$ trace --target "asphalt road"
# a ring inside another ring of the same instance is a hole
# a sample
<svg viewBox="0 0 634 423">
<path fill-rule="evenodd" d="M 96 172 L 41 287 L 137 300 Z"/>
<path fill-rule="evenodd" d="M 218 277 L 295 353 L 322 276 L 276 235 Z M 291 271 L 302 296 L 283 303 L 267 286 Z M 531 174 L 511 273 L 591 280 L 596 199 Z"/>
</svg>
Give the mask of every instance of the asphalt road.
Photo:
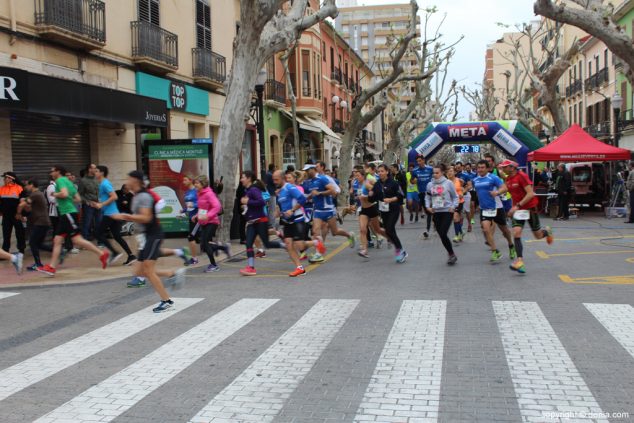
<svg viewBox="0 0 634 423">
<path fill-rule="evenodd" d="M 0 291 L 0 419 L 1 423 L 109 421 L 126 422 L 281 422 L 556 421 L 567 416 L 576 421 L 634 421 L 634 227 L 599 218 L 555 223 L 557 242 L 551 247 L 542 242 L 525 242 L 526 276 L 508 270 L 509 258 L 496 265 L 489 264 L 487 250 L 476 228 L 456 250 L 460 261 L 453 267 L 446 266 L 446 255 L 436 235 L 426 241 L 421 239 L 421 224 L 397 227 L 410 257 L 405 264 L 394 263 L 392 250 L 371 250 L 367 261 L 345 246 L 343 238 L 328 239 L 329 257 L 325 264 L 311 267 L 308 275 L 293 280 L 285 275 L 292 269 L 284 251 L 269 251 L 268 257 L 257 262 L 259 277 L 245 278 L 237 273 L 244 262 L 223 263 L 218 274 L 202 275 L 200 269 L 191 270 L 185 288 L 175 292 L 176 310 L 156 315 L 149 310 L 158 300 L 151 288 L 127 289 L 123 280 L 79 285 Z"/>
</svg>

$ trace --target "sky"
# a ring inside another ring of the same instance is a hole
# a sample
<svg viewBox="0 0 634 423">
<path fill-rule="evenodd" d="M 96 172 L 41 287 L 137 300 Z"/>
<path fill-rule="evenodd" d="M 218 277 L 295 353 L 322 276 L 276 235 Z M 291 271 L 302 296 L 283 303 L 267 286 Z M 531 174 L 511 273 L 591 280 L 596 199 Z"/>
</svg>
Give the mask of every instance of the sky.
<svg viewBox="0 0 634 423">
<path fill-rule="evenodd" d="M 448 80 L 456 79 L 462 85 L 472 88 L 476 88 L 478 83 L 482 82 L 485 64 L 485 54 L 487 45 L 501 37 L 503 33 L 511 30 L 502 28 L 496 24 L 500 22 L 511 26 L 536 19 L 533 13 L 534 0 L 418 0 L 419 8 L 423 9 L 435 5 L 439 11 L 437 15 L 440 19 L 446 12 L 447 16 L 441 32 L 446 43 L 451 43 L 460 38 L 461 34 L 466 37 L 456 46 L 456 53 L 450 66 Z M 409 0 L 358 0 L 358 5 L 369 5 L 399 3 L 405 3 Z M 461 97 L 459 109 L 459 119 L 467 120 L 472 107 Z"/>
</svg>

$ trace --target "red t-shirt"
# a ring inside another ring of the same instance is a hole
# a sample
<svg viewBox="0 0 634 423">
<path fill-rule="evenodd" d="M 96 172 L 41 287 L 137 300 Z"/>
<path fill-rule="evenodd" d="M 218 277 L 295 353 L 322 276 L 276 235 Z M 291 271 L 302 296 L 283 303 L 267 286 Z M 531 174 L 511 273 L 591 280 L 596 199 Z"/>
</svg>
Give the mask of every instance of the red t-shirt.
<svg viewBox="0 0 634 423">
<path fill-rule="evenodd" d="M 522 206 L 519 205 L 523 198 L 525 197 L 526 193 L 525 187 L 533 184 L 527 174 L 519 170 L 515 176 L 508 176 L 505 182 L 513 201 L 514 206 L 518 206 L 520 209 L 527 210 L 537 207 L 539 201 L 537 197 L 533 197 L 530 201 Z"/>
</svg>

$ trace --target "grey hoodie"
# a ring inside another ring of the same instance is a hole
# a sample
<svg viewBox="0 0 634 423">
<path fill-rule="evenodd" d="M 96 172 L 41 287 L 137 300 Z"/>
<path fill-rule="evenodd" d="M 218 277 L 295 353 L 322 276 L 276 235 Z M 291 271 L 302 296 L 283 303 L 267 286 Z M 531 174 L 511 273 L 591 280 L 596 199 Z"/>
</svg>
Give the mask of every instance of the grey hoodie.
<svg viewBox="0 0 634 423">
<path fill-rule="evenodd" d="M 428 195 L 425 196 L 425 206 L 428 208 L 432 208 L 434 212 L 449 212 L 450 207 L 455 210 L 458 206 L 459 202 L 458 196 L 456 192 L 454 183 L 443 176 L 439 179 L 433 179 L 427 186 L 426 191 Z"/>
</svg>

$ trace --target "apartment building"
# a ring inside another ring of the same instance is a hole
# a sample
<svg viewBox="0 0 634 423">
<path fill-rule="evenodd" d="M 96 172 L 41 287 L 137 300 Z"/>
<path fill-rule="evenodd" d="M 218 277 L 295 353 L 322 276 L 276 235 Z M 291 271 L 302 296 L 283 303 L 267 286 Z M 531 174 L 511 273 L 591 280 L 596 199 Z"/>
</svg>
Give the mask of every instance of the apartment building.
<svg viewBox="0 0 634 423">
<path fill-rule="evenodd" d="M 23 177 L 38 177 L 45 182 L 51 165 L 64 164 L 76 173 L 89 162 L 105 163 L 110 167 L 112 179 L 117 184 L 131 168 L 143 167 L 148 144 L 157 139 L 197 138 L 211 140 L 217 137 L 224 100 L 222 89 L 232 53 L 232 45 L 239 17 L 239 0 L 182 0 L 177 2 L 162 0 L 0 0 L 0 75 L 5 93 L 0 98 L 0 170 L 13 170 Z"/>
</svg>

